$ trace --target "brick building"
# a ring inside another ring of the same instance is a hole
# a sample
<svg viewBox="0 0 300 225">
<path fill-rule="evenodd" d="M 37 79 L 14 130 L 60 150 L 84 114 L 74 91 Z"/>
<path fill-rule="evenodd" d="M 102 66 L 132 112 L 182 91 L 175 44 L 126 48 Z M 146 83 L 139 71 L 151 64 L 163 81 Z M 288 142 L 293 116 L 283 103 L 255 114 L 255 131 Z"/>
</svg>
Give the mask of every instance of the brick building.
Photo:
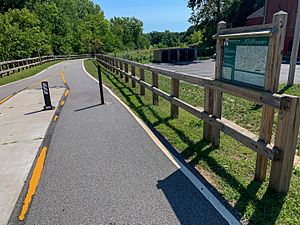
<svg viewBox="0 0 300 225">
<path fill-rule="evenodd" d="M 284 50 L 284 57 L 289 57 L 291 53 L 292 49 L 293 41 L 294 30 L 296 22 L 297 10 L 298 0 L 266 0 L 265 3 L 265 7 L 262 8 L 258 10 L 252 14 L 247 18 L 247 25 L 257 25 L 265 23 L 272 23 L 273 14 L 274 14 L 279 11 L 282 10 L 288 13 L 288 19 L 286 36 Z M 299 52 L 299 56 L 297 57 L 300 57 L 300 49 Z"/>
</svg>

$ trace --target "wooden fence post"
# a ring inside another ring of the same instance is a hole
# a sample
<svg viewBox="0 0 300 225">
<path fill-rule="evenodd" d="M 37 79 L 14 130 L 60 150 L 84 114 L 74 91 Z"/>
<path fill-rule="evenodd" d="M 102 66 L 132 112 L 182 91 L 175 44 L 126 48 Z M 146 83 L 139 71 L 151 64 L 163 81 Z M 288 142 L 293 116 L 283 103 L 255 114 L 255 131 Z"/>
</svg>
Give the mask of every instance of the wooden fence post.
<svg viewBox="0 0 300 225">
<path fill-rule="evenodd" d="M 120 62 L 120 70 L 121 68 L 120 77 L 122 80 L 123 76 L 123 62 L 120 61 L 119 64 Z"/>
<path fill-rule="evenodd" d="M 128 64 L 126 63 L 124 63 L 125 67 L 125 73 L 129 73 L 128 72 Z M 129 79 L 127 75 L 125 74 L 125 82 L 128 83 L 129 81 Z"/>
<path fill-rule="evenodd" d="M 178 79 L 172 78 L 171 79 L 171 95 L 174 97 L 178 98 L 179 96 L 179 86 L 180 84 Z M 179 113 L 178 106 L 175 105 L 171 103 L 171 117 L 174 118 L 178 118 Z"/>
<path fill-rule="evenodd" d="M 136 75 L 136 73 L 135 66 L 131 65 L 131 75 L 135 77 Z M 136 83 L 132 78 L 132 88 L 135 88 L 136 87 Z"/>
<path fill-rule="evenodd" d="M 284 109 L 279 111 L 279 118 L 276 135 L 275 142 L 275 146 L 280 150 L 279 156 L 279 160 L 273 161 L 271 169 L 270 181 L 269 186 L 273 189 L 278 192 L 288 192 L 290 184 L 291 177 L 293 169 L 294 159 L 296 151 L 300 122 L 300 98 L 292 96 L 288 109 Z"/>
<path fill-rule="evenodd" d="M 111 65 L 112 72 L 115 73 L 116 71 L 114 67 L 115 65 L 115 60 L 113 59 L 112 58 L 111 62 L 110 66 Z"/>
<path fill-rule="evenodd" d="M 223 59 L 224 43 L 224 39 L 218 39 L 217 42 L 216 49 L 216 53 L 215 74 L 215 79 L 221 79 L 222 73 Z M 214 90 L 213 93 L 213 115 L 217 118 L 221 118 L 222 106 L 222 92 Z M 215 147 L 219 147 L 220 141 L 220 131 L 217 127 L 212 127 L 212 145 Z M 219 33 L 221 30 L 226 28 L 226 22 L 222 21 L 218 23 L 217 32 Z"/>
<path fill-rule="evenodd" d="M 152 86 L 158 88 L 158 74 L 154 72 L 152 72 Z M 153 105 L 158 105 L 159 101 L 159 98 L 158 97 L 160 96 L 156 95 L 153 91 L 152 93 Z"/>
<path fill-rule="evenodd" d="M 116 70 L 116 74 L 119 75 L 119 69 L 118 71 L 119 67 L 119 61 L 117 60 L 115 60 L 115 65 L 117 69 Z"/>
<path fill-rule="evenodd" d="M 208 114 L 212 115 L 213 113 L 213 95 L 214 91 L 212 89 L 208 88 L 204 88 L 204 109 Z M 212 140 L 212 126 L 205 122 L 204 121 L 203 134 L 203 138 L 208 141 L 211 142 Z"/>
<path fill-rule="evenodd" d="M 267 57 L 267 62 L 265 76 L 265 90 L 273 93 L 277 92 L 278 88 L 279 81 L 280 71 L 282 60 L 282 52 L 284 45 L 285 34 L 286 30 L 287 18 L 287 13 L 281 12 L 274 14 L 273 19 L 273 24 L 276 28 L 277 32 L 274 36 L 270 38 L 269 45 L 269 49 Z M 267 106 L 263 106 L 262 110 L 262 114 L 260 132 L 259 138 L 267 144 L 271 142 L 275 110 L 272 108 Z M 257 153 L 256 163 L 255 176 L 255 180 L 261 181 L 265 180 L 267 171 L 268 159 Z"/>
<path fill-rule="evenodd" d="M 145 73 L 144 69 L 140 68 L 140 79 L 143 81 L 145 81 Z M 141 85 L 140 86 L 140 95 L 144 96 L 145 94 L 145 87 Z"/>
</svg>

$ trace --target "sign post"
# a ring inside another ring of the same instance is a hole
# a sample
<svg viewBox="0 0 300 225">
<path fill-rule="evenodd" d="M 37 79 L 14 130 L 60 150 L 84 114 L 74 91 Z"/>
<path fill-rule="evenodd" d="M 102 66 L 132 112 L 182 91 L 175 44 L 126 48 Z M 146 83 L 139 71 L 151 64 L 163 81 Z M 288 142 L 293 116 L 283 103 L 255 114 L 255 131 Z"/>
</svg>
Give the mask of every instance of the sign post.
<svg viewBox="0 0 300 225">
<path fill-rule="evenodd" d="M 44 98 L 45 106 L 44 105 L 44 110 L 50 110 L 54 109 L 54 108 L 51 103 L 51 99 L 50 94 L 49 85 L 47 81 L 45 81 L 41 83 L 42 87 L 43 94 Z"/>
</svg>

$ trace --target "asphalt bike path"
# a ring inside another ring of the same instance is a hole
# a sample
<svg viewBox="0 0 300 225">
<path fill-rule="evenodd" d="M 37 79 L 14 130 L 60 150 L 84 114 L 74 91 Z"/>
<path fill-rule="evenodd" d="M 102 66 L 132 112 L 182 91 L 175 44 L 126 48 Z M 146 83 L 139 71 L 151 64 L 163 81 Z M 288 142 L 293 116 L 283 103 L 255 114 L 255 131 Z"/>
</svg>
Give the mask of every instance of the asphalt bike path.
<svg viewBox="0 0 300 225">
<path fill-rule="evenodd" d="M 199 188 L 193 185 L 199 181 L 192 181 L 187 175 L 186 168 L 179 169 L 153 140 L 132 115 L 110 92 L 104 89 L 106 105 L 99 105 L 99 85 L 86 74 L 82 66 L 82 60 L 75 60 L 59 64 L 55 69 L 59 71 L 62 67 L 70 90 L 69 95 L 60 115 L 54 131 L 39 184 L 23 223 L 18 220 L 25 193 L 21 194 L 10 220 L 10 224 L 196 224 L 233 224 L 237 222 L 225 208 L 211 198 L 202 194 Z M 217 209 L 224 208 L 225 212 Z"/>
</svg>

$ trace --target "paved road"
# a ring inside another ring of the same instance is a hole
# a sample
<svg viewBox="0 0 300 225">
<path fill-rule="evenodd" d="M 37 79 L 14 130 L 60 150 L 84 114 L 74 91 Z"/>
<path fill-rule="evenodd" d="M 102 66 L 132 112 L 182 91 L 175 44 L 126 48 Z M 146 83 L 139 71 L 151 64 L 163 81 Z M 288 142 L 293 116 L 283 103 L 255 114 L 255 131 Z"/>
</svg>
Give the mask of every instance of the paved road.
<svg viewBox="0 0 300 225">
<path fill-rule="evenodd" d="M 5 98 L 6 97 L 26 88 L 33 85 L 33 87 L 38 87 L 42 86 L 40 84 L 43 79 L 48 79 L 52 81 L 48 83 L 51 84 L 53 80 L 53 85 L 63 85 L 59 76 L 59 74 L 62 70 L 68 63 L 68 61 L 64 62 L 62 62 L 54 65 L 45 70 L 44 72 L 36 76 L 35 76 L 25 79 L 21 81 L 14 82 L 10 84 L 2 86 L 0 86 L 0 100 Z"/>
<path fill-rule="evenodd" d="M 155 64 L 151 64 L 162 68 L 168 69 L 170 70 L 174 70 L 178 72 L 182 72 L 199 76 L 205 77 L 209 77 L 213 78 L 214 77 L 215 67 L 215 61 L 213 60 L 204 60 L 200 61 L 197 61 L 188 63 L 176 64 L 169 64 L 165 63 Z M 288 79 L 289 65 L 287 64 L 282 64 L 280 79 L 280 83 L 286 83 Z M 300 84 L 300 65 L 297 65 L 296 68 L 295 83 L 296 83 Z"/>
<path fill-rule="evenodd" d="M 60 116 L 48 151 L 45 165 L 39 185 L 24 224 L 196 224 L 228 224 L 223 218 L 184 174 L 181 170 L 172 163 L 136 121 L 133 117 L 112 95 L 105 91 L 107 105 L 102 106 L 98 105 L 99 99 L 98 84 L 90 78 L 84 74 L 80 60 L 59 65 L 57 69 L 64 67 L 67 81 L 71 89 L 70 94 Z M 19 199 L 11 218 L 10 224 L 18 224 L 17 218 L 24 194 Z"/>
</svg>

